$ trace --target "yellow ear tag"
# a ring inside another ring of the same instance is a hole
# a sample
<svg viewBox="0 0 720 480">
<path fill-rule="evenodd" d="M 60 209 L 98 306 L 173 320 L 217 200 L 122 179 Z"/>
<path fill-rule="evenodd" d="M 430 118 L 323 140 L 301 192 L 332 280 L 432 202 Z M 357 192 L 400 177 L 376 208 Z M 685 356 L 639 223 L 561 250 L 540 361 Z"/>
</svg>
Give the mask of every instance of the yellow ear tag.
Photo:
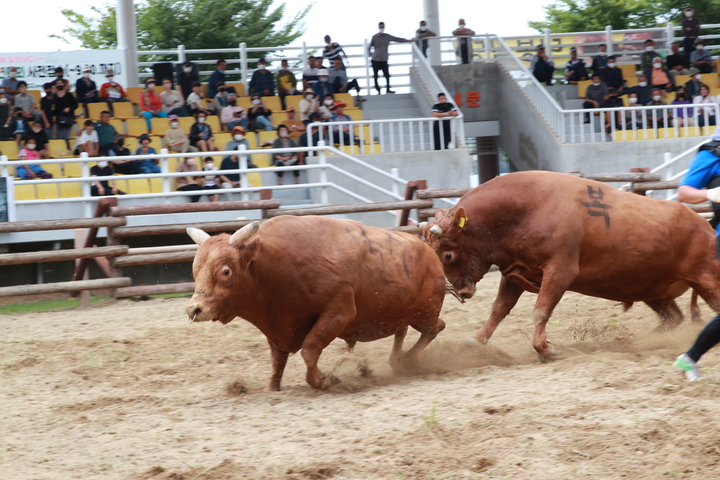
<svg viewBox="0 0 720 480">
<path fill-rule="evenodd" d="M 462 228 L 463 228 L 466 222 L 467 218 L 468 217 L 463 217 L 459 219 L 459 227 Z"/>
</svg>

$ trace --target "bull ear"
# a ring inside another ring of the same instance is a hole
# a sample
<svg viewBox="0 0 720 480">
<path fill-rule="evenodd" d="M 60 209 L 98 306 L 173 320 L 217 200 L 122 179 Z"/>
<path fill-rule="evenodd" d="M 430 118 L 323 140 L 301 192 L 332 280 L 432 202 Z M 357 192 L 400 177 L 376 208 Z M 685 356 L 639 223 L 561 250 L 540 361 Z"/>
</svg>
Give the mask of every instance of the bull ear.
<svg viewBox="0 0 720 480">
<path fill-rule="evenodd" d="M 255 221 L 243 227 L 232 235 L 229 240 L 229 244 L 239 249 L 251 237 L 258 231 L 259 225 L 259 221 Z"/>
<path fill-rule="evenodd" d="M 188 234 L 196 244 L 200 245 L 211 236 L 199 228 L 189 227 L 185 230 Z"/>
<path fill-rule="evenodd" d="M 467 223 L 468 219 L 465 211 L 463 206 L 459 206 L 454 213 L 453 221 L 456 226 L 462 229 Z"/>
<path fill-rule="evenodd" d="M 435 221 L 438 222 L 442 220 L 446 215 L 445 211 L 442 209 L 438 209 L 434 217 L 435 217 Z"/>
</svg>

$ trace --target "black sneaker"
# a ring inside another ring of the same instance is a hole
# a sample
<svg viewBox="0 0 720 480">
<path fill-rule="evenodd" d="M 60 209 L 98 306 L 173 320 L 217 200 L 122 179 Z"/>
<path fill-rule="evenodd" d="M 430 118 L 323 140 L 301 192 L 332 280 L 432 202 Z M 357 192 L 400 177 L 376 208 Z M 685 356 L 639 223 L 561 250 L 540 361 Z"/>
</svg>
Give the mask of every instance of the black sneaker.
<svg viewBox="0 0 720 480">
<path fill-rule="evenodd" d="M 396 92 L 388 88 L 386 92 L 388 94 L 393 94 Z"/>
</svg>

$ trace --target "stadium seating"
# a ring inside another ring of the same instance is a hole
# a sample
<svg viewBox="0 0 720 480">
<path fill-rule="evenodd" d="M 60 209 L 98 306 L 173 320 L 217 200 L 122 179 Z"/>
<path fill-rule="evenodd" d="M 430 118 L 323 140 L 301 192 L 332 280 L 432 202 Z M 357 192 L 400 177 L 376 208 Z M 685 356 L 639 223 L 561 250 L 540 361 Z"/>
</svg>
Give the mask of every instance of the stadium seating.
<svg viewBox="0 0 720 480">
<path fill-rule="evenodd" d="M 213 133 L 222 131 L 222 128 L 219 117 L 216 115 L 206 116 L 206 122 L 210 127 Z"/>
<path fill-rule="evenodd" d="M 26 200 L 34 200 L 37 198 L 35 189 L 35 185 L 17 185 L 17 183 L 14 187 L 14 192 L 15 200 L 19 201 Z"/>
<path fill-rule="evenodd" d="M 132 118 L 136 118 L 135 108 L 133 104 L 129 102 L 118 102 L 113 105 L 113 116 L 118 119 L 125 120 Z"/>
<path fill-rule="evenodd" d="M 150 178 L 149 180 L 148 178 L 150 185 L 150 192 L 153 193 L 162 193 L 163 191 L 163 179 L 161 178 Z M 172 183 L 172 178 L 171 180 L 171 185 Z"/>
<path fill-rule="evenodd" d="M 623 79 L 627 80 L 633 78 L 637 78 L 638 72 L 637 74 L 637 69 L 636 65 L 632 64 L 630 65 L 617 65 L 617 67 L 621 69 Z"/>
<path fill-rule="evenodd" d="M 148 179 L 140 178 L 139 179 L 133 178 L 128 178 L 126 179 L 128 191 L 127 189 L 127 194 L 144 194 L 151 193 L 150 186 Z"/>
<path fill-rule="evenodd" d="M 7 155 L 9 160 L 18 160 L 18 147 L 16 141 L 0 141 L 0 155 Z"/>
<path fill-rule="evenodd" d="M 577 82 L 578 93 L 578 98 L 585 98 L 587 87 L 592 84 L 592 80 L 584 80 L 586 81 L 581 81 Z"/>
<path fill-rule="evenodd" d="M 232 140 L 232 134 L 228 132 L 219 132 L 212 135 L 214 135 L 216 147 L 220 150 L 224 150 L 227 143 Z"/>
<path fill-rule="evenodd" d="M 344 111 L 345 114 L 351 117 L 351 119 L 355 121 L 359 121 L 364 120 L 363 112 L 361 109 L 357 108 L 346 108 Z"/>
<path fill-rule="evenodd" d="M 143 89 L 143 87 L 127 87 L 126 90 L 127 98 L 133 102 L 134 104 L 138 104 L 140 95 Z"/>
<path fill-rule="evenodd" d="M 42 96 L 42 92 L 39 90 L 27 90 L 27 93 L 33 96 L 34 102 L 39 106 Z"/>
<path fill-rule="evenodd" d="M 179 120 L 179 127 L 185 130 L 186 134 L 190 135 L 190 130 L 193 124 L 195 123 L 196 119 L 193 117 L 180 117 Z"/>
<path fill-rule="evenodd" d="M 58 163 L 54 163 L 52 164 L 46 164 L 42 165 L 43 170 L 53 175 L 53 177 L 62 177 L 63 175 L 62 168 L 62 164 Z"/>
<path fill-rule="evenodd" d="M 303 99 L 303 95 L 294 95 L 290 96 L 287 96 L 285 99 L 286 103 L 286 107 L 292 106 L 295 108 L 296 112 L 299 110 L 299 102 Z"/>
<path fill-rule="evenodd" d="M 334 95 L 336 101 L 340 101 L 346 104 L 348 108 L 352 108 L 356 107 L 354 97 L 349 93 L 338 93 Z"/>
<path fill-rule="evenodd" d="M 60 194 L 62 198 L 67 198 L 80 197 L 82 196 L 81 183 L 77 182 L 78 183 L 62 183 L 58 184 L 60 188 Z"/>
<path fill-rule="evenodd" d="M 171 128 L 169 124 L 169 120 L 167 118 L 163 118 L 153 117 L 151 120 L 151 127 L 152 131 L 151 135 L 156 136 L 160 136 L 160 137 L 164 136 L 166 131 Z"/>
<path fill-rule="evenodd" d="M 663 139 L 676 138 L 680 136 L 681 133 L 678 129 L 678 133 L 674 128 L 658 128 L 658 137 L 656 138 Z"/>
<path fill-rule="evenodd" d="M 240 97 L 245 97 L 246 95 L 245 87 L 243 83 L 239 82 L 231 82 L 226 85 L 231 86 L 235 88 L 236 94 Z"/>
<path fill-rule="evenodd" d="M 237 100 L 237 105 L 241 107 L 247 111 L 248 110 L 253 106 L 252 102 L 250 97 L 239 97 Z"/>
<path fill-rule="evenodd" d="M 52 158 L 59 158 L 65 156 L 69 156 L 70 154 L 69 148 L 66 140 L 62 139 L 54 139 L 50 140 L 49 139 L 48 148 L 49 153 Z"/>
<path fill-rule="evenodd" d="M 109 111 L 108 103 L 102 102 L 98 102 L 96 103 L 91 103 L 87 104 L 88 118 L 97 121 L 100 119 L 100 115 L 102 111 Z"/>
<path fill-rule="evenodd" d="M 277 132 L 273 131 L 261 131 L 258 133 L 259 139 L 259 144 L 261 145 L 265 142 L 270 142 L 270 143 L 274 142 L 274 140 L 278 138 L 278 136 Z"/>
<path fill-rule="evenodd" d="M 263 103 L 264 101 L 265 106 L 273 112 L 278 112 L 283 111 L 280 99 L 278 96 L 268 96 L 262 97 Z"/>
<path fill-rule="evenodd" d="M 655 139 L 655 133 L 653 129 L 649 128 L 649 129 L 625 130 L 616 130 L 614 133 L 614 141 L 627 141 L 640 140 Z"/>
<path fill-rule="evenodd" d="M 144 118 L 132 118 L 125 121 L 128 136 L 137 137 L 143 134 L 149 134 L 146 121 Z"/>
<path fill-rule="evenodd" d="M 38 199 L 53 199 L 60 198 L 59 190 L 57 183 L 41 183 L 35 185 Z"/>
<path fill-rule="evenodd" d="M 63 164 L 64 176 L 69 177 L 82 177 L 82 162 L 68 162 Z"/>
</svg>

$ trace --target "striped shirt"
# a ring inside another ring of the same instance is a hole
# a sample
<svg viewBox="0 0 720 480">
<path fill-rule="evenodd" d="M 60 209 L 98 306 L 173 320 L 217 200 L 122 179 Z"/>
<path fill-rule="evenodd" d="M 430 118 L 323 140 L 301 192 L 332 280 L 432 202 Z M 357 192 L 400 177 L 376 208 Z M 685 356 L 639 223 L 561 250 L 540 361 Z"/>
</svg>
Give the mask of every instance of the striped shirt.
<svg viewBox="0 0 720 480">
<path fill-rule="evenodd" d="M 333 42 L 326 45 L 326 46 L 323 50 L 323 58 L 327 58 L 328 60 L 333 61 L 337 58 L 340 58 L 341 53 L 345 54 L 343 49 L 337 42 Z"/>
</svg>

